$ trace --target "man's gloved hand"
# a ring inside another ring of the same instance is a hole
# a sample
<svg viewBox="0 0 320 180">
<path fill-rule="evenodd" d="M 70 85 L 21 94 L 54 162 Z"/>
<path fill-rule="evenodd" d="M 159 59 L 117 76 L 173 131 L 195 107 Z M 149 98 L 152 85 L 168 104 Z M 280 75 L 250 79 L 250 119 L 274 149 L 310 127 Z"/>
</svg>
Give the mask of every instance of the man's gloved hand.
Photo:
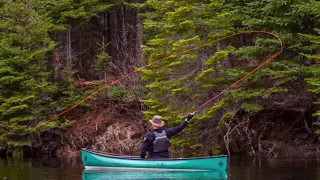
<svg viewBox="0 0 320 180">
<path fill-rule="evenodd" d="M 191 113 L 189 113 L 186 119 L 186 121 L 188 121 L 189 122 L 192 118 L 194 116 L 195 112 Z"/>
</svg>

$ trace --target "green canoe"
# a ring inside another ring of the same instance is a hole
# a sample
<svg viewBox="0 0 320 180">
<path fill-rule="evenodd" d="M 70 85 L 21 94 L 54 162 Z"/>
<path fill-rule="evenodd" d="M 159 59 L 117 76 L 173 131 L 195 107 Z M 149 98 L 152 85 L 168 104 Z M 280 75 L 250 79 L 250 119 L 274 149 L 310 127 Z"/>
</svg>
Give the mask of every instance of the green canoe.
<svg viewBox="0 0 320 180">
<path fill-rule="evenodd" d="M 225 171 L 109 171 L 89 170 L 83 170 L 82 175 L 82 180 L 106 180 L 110 179 L 115 180 L 133 180 L 137 179 L 142 180 L 153 180 L 158 179 L 175 180 L 188 179 L 192 180 L 199 179 L 203 180 L 207 179 L 214 180 L 227 180 L 227 172 Z"/>
<path fill-rule="evenodd" d="M 116 170 L 148 170 L 155 171 L 153 170 L 164 171 L 227 171 L 227 164 L 228 160 L 226 155 L 205 157 L 191 158 L 181 158 L 159 159 L 142 159 L 137 156 L 127 156 L 95 151 L 83 149 L 82 148 L 81 153 L 82 161 L 85 169 L 92 170 L 99 170 L 103 169 Z"/>
</svg>

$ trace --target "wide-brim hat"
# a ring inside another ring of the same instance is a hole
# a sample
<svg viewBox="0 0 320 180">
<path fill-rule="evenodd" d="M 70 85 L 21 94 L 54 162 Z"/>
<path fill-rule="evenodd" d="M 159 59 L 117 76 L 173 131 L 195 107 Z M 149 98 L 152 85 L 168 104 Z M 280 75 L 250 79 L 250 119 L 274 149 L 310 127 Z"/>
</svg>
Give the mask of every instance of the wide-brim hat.
<svg viewBox="0 0 320 180">
<path fill-rule="evenodd" d="M 165 123 L 166 122 L 162 121 L 162 117 L 158 115 L 154 115 L 152 119 L 148 121 L 154 126 L 159 127 L 163 127 Z"/>
</svg>

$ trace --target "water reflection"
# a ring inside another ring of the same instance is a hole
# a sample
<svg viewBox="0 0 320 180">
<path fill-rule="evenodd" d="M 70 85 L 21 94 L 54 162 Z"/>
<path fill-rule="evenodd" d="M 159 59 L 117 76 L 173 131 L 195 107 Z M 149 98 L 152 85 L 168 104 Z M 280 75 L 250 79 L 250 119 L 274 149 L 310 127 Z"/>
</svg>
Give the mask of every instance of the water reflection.
<svg viewBox="0 0 320 180">
<path fill-rule="evenodd" d="M 232 157 L 227 172 L 148 172 L 130 171 L 132 172 L 120 171 L 111 171 L 105 172 L 91 171 L 91 172 L 84 170 L 82 163 L 80 158 L 68 159 L 49 158 L 29 159 L 14 159 L 10 158 L 6 159 L 0 159 L 0 180 L 75 180 L 120 179 L 140 180 L 141 179 L 165 180 L 172 179 L 176 180 L 181 179 L 221 179 L 225 180 L 224 176 L 228 174 L 228 180 L 320 180 L 320 157 L 304 158 L 264 158 L 236 157 Z"/>
<path fill-rule="evenodd" d="M 105 180 L 112 179 L 116 180 L 118 179 L 125 180 L 129 179 L 131 180 L 135 179 L 144 180 L 173 180 L 171 179 L 178 180 L 188 179 L 217 180 L 227 180 L 227 172 L 225 171 L 170 171 L 117 171 L 99 171 L 87 170 L 83 170 L 82 175 L 82 180 Z"/>
<path fill-rule="evenodd" d="M 81 164 L 81 160 L 79 158 L 69 159 L 61 159 L 48 157 L 44 157 L 40 159 L 14 159 L 10 158 L 4 159 L 0 159 L 0 180 L 81 180 L 81 172 L 83 168 Z"/>
<path fill-rule="evenodd" d="M 282 158 L 258 158 L 242 157 L 232 158 L 230 165 L 229 174 L 229 180 L 320 180 L 320 161 L 319 157 L 314 157 L 306 158 L 305 157 L 297 158 L 299 157 L 291 158 L 286 157 Z"/>
</svg>

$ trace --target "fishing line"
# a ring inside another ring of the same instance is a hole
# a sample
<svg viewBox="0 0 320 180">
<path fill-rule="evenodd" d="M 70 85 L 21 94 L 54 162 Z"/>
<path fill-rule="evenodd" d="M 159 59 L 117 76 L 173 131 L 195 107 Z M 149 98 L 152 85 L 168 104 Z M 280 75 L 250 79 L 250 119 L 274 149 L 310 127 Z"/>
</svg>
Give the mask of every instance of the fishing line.
<svg viewBox="0 0 320 180">
<path fill-rule="evenodd" d="M 283 50 L 283 43 L 280 37 L 274 33 L 265 31 L 244 31 L 220 38 L 217 39 L 212 41 L 206 42 L 201 45 L 188 49 L 187 50 L 175 53 L 163 58 L 157 60 L 153 62 L 146 65 L 140 67 L 133 71 L 129 73 L 124 75 L 118 79 L 108 84 L 107 84 L 95 91 L 93 93 L 81 100 L 71 107 L 60 113 L 56 115 L 52 118 L 48 120 L 38 124 L 38 126 L 45 124 L 51 121 L 56 119 L 62 115 L 75 108 L 85 101 L 89 99 L 94 95 L 110 86 L 114 85 L 118 83 L 136 73 L 140 70 L 139 69 L 148 67 L 152 65 L 179 55 L 192 51 L 197 50 L 201 48 L 212 44 L 225 39 L 236 36 L 244 34 L 258 33 L 263 34 L 268 34 L 274 36 L 278 40 L 280 44 L 280 48 L 277 52 L 273 54 L 267 59 L 260 64 L 255 68 L 249 72 L 244 76 L 223 90 L 212 98 L 196 108 L 194 112 L 198 111 L 201 108 L 222 95 L 223 94 L 235 86 L 261 68 L 281 54 Z"/>
</svg>

